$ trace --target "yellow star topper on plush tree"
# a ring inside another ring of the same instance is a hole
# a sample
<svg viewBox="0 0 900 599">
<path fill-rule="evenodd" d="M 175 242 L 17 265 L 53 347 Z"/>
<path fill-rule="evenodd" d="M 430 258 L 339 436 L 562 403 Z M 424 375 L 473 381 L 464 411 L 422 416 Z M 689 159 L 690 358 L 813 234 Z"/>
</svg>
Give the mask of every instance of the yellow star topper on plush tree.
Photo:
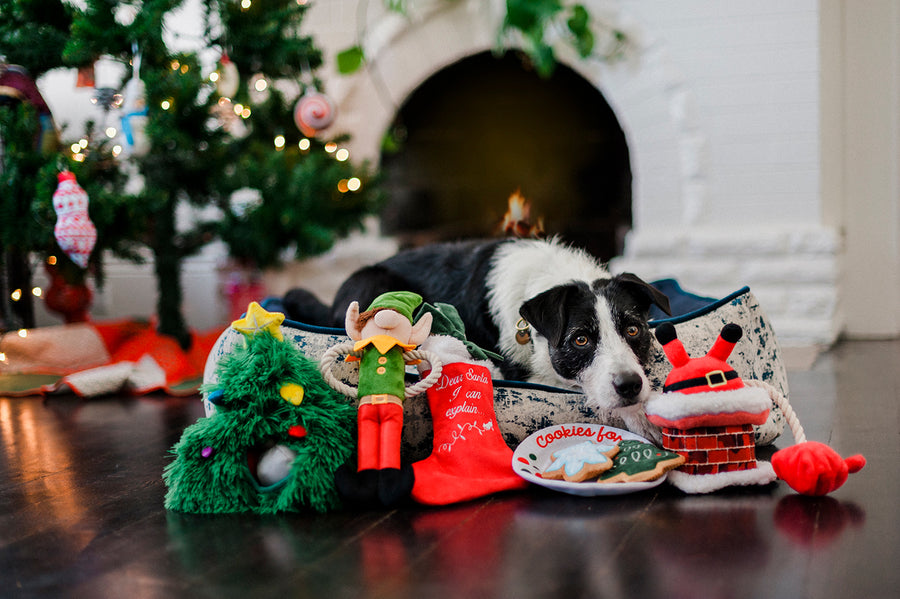
<svg viewBox="0 0 900 599">
<path fill-rule="evenodd" d="M 231 325 L 234 329 L 248 337 L 252 337 L 264 331 L 269 332 L 273 337 L 279 341 L 284 341 L 284 339 L 279 327 L 285 318 L 284 314 L 268 312 L 256 302 L 250 302 L 246 315 L 241 319 L 233 321 Z"/>
</svg>

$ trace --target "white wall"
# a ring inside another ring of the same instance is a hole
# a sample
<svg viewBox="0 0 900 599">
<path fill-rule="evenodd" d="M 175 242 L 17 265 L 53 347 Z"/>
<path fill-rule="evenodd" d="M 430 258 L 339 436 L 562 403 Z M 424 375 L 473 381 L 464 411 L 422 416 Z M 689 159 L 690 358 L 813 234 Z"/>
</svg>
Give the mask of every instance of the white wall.
<svg viewBox="0 0 900 599">
<path fill-rule="evenodd" d="M 628 239 L 624 257 L 614 263 L 616 269 L 634 271 L 649 277 L 675 276 L 686 288 L 717 297 L 748 284 L 761 301 L 784 345 L 829 344 L 840 333 L 838 287 L 841 241 L 839 229 L 824 220 L 821 189 L 822 163 L 820 116 L 822 111 L 819 7 L 815 0 L 788 2 L 670 2 L 646 0 L 622 4 L 644 27 L 658 52 L 664 53 L 673 72 L 665 75 L 677 91 L 669 108 L 682 127 L 680 171 L 643 167 L 638 185 L 652 186 L 653 197 L 642 197 L 640 217 Z M 674 216 L 664 208 L 680 201 L 680 213 Z M 680 188 L 672 186 L 681 175 Z"/>
<path fill-rule="evenodd" d="M 833 76 L 831 120 L 822 127 L 828 134 L 828 149 L 835 172 L 828 182 L 831 187 L 823 190 L 830 217 L 842 224 L 845 238 L 845 250 L 842 257 L 841 300 L 844 331 L 856 337 L 890 337 L 900 335 L 900 3 L 893 0 L 839 1 L 822 2 L 829 39 L 823 46 L 843 49 L 828 57 L 828 66 Z"/>
</svg>

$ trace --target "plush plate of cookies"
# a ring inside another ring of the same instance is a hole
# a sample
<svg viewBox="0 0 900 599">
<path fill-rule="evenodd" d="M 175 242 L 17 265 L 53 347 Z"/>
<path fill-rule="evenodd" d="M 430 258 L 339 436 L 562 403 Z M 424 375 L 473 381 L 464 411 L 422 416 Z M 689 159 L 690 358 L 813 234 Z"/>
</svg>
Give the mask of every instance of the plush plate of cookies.
<svg viewBox="0 0 900 599">
<path fill-rule="evenodd" d="M 657 486 L 665 480 L 668 471 L 684 463 L 684 456 L 659 448 L 643 437 L 625 430 L 599 424 L 571 423 L 548 427 L 531 434 L 518 445 L 514 452 L 512 462 L 514 471 L 525 480 L 558 491 L 580 496 L 614 495 L 637 492 Z"/>
</svg>

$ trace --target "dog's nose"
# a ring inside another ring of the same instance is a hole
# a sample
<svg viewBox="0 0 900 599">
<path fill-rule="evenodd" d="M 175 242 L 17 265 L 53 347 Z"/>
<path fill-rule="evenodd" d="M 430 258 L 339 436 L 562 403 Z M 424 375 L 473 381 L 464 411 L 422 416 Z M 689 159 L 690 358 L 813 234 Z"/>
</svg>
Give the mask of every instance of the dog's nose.
<svg viewBox="0 0 900 599">
<path fill-rule="evenodd" d="M 629 404 L 633 403 L 642 390 L 643 386 L 643 381 L 639 374 L 631 372 L 617 374 L 613 379 L 613 385 L 619 396 L 628 401 Z"/>
</svg>

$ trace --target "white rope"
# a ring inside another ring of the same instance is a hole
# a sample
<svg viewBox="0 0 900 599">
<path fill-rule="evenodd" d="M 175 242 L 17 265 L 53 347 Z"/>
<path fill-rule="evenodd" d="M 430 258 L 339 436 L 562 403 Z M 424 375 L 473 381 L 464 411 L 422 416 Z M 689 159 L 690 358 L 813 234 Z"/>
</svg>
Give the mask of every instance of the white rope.
<svg viewBox="0 0 900 599">
<path fill-rule="evenodd" d="M 328 384 L 337 391 L 351 398 L 358 399 L 358 388 L 345 383 L 337 378 L 334 372 L 334 367 L 339 357 L 345 355 L 361 356 L 362 352 L 353 350 L 355 343 L 351 341 L 336 345 L 326 350 L 320 361 L 320 371 Z M 434 384 L 441 376 L 443 363 L 436 354 L 423 350 L 411 350 L 403 353 L 404 361 L 411 362 L 420 360 L 427 361 L 431 366 L 431 371 L 427 377 L 405 389 L 405 398 L 411 398 L 424 392 Z"/>
<path fill-rule="evenodd" d="M 782 412 L 794 437 L 795 443 L 799 444 L 807 441 L 803 428 L 797 416 L 786 397 L 772 385 L 765 382 L 752 379 L 744 379 L 744 385 L 762 388 L 767 391 L 771 399 Z"/>
<path fill-rule="evenodd" d="M 358 398 L 358 391 L 357 387 L 351 386 L 338 379 L 333 372 L 336 361 L 342 355 L 355 355 L 359 358 L 359 352 L 354 352 L 353 349 L 355 343 L 351 341 L 332 346 L 324 353 L 320 361 L 320 371 L 328 384 L 337 391 L 349 397 L 356 399 Z"/>
<path fill-rule="evenodd" d="M 405 353 L 403 357 L 408 362 L 413 362 L 417 360 L 427 361 L 431 366 L 431 371 L 426 378 L 421 380 L 417 383 L 406 388 L 405 397 L 410 398 L 424 392 L 434 384 L 441 377 L 443 363 L 437 355 L 432 352 L 424 350 L 412 350 Z"/>
</svg>

